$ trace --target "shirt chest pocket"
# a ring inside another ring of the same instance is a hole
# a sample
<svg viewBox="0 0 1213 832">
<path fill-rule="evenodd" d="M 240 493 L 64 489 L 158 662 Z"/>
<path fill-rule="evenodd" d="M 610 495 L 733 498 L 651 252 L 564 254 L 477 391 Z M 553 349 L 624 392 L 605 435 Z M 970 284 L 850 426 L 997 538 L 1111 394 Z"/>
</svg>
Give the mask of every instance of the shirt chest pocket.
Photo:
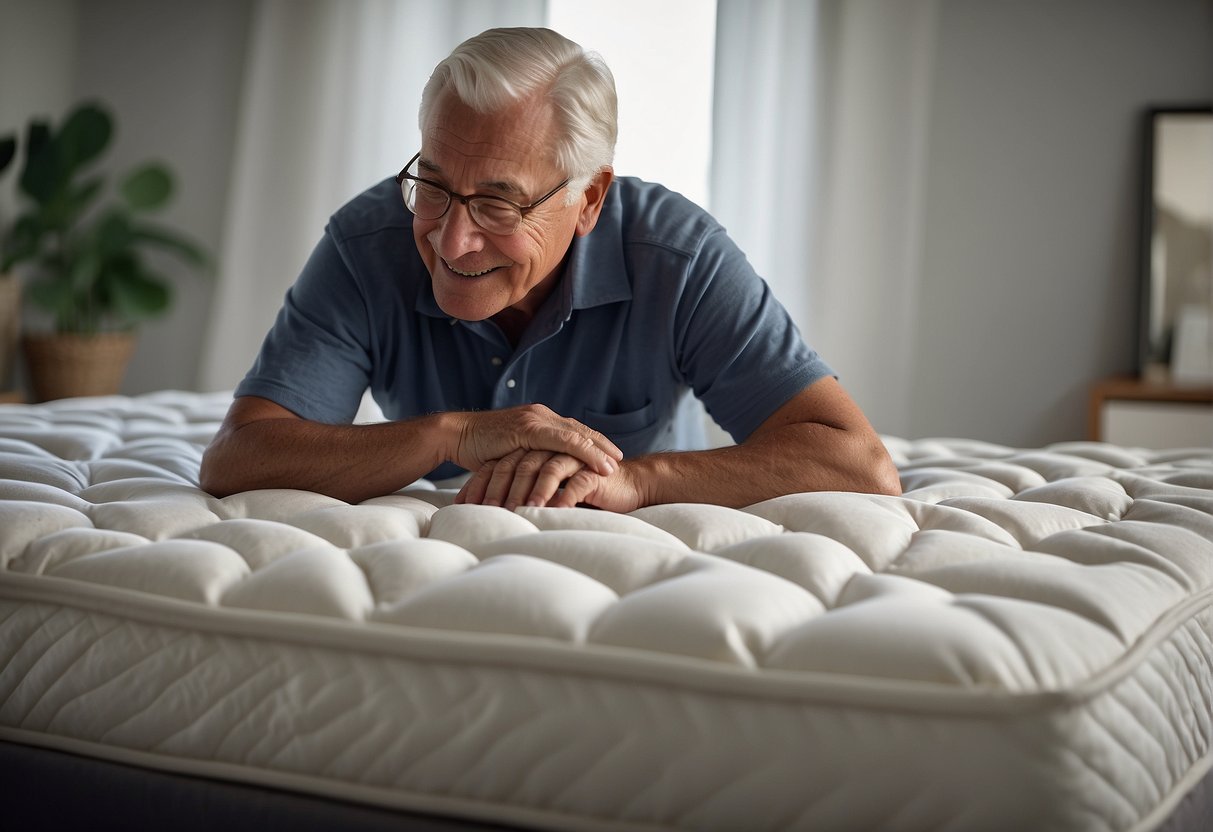
<svg viewBox="0 0 1213 832">
<path fill-rule="evenodd" d="M 625 457 L 669 449 L 669 434 L 672 427 L 667 418 L 664 422 L 658 418 L 656 406 L 650 401 L 640 408 L 623 412 L 605 413 L 588 409 L 583 412 L 583 423 L 604 434 L 624 452 Z"/>
</svg>

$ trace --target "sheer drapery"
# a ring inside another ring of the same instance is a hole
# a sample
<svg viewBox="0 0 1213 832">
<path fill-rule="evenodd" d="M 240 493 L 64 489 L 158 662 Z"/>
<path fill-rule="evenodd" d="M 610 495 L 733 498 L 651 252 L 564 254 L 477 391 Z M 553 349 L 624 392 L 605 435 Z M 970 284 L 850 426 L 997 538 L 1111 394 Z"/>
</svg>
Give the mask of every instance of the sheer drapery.
<svg viewBox="0 0 1213 832">
<path fill-rule="evenodd" d="M 880 430 L 893 434 L 908 428 L 916 290 L 919 280 L 919 243 L 936 0 L 758 0 L 718 0 L 712 209 L 766 278 L 809 340 L 838 371 L 842 381 Z"/>
<path fill-rule="evenodd" d="M 260 0 L 255 7 L 223 244 L 199 382 L 201 390 L 230 389 L 244 376 L 288 289 L 320 235 L 329 215 L 350 197 L 397 170 L 420 145 L 416 116 L 422 88 L 435 64 L 463 39 L 492 26 L 544 25 L 545 0 L 451 0 L 441 3 L 416 0 Z"/>
</svg>

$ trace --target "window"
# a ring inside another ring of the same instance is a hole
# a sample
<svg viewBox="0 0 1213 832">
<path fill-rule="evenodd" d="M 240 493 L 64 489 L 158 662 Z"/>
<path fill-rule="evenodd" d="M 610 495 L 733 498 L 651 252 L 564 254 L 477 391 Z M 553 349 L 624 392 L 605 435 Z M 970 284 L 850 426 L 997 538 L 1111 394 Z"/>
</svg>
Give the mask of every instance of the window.
<svg viewBox="0 0 1213 832">
<path fill-rule="evenodd" d="M 614 74 L 619 98 L 619 135 L 615 164 L 616 175 L 631 175 L 661 183 L 707 208 L 709 195 L 716 5 L 715 0 L 617 0 L 609 4 L 587 3 L 582 0 L 548 0 L 548 26 L 585 47 L 601 54 Z"/>
</svg>

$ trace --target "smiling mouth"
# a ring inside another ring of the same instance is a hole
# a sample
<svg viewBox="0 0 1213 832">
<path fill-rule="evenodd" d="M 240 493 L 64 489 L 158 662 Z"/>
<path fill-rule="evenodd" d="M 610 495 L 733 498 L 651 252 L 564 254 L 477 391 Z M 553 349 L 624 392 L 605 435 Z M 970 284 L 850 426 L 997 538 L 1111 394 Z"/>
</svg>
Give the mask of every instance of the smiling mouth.
<svg viewBox="0 0 1213 832">
<path fill-rule="evenodd" d="M 483 270 L 470 272 L 461 270 L 454 267 L 448 261 L 442 260 L 443 263 L 450 272 L 462 277 L 473 278 L 485 275 L 497 270 L 503 267 L 491 267 Z"/>
</svg>

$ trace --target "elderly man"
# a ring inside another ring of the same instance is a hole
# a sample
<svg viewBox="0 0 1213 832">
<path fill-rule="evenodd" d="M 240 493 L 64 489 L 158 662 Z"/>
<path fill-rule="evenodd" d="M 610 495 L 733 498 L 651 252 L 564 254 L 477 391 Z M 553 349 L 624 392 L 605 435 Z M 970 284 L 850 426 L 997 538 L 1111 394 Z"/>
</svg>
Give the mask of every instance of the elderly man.
<svg viewBox="0 0 1213 832">
<path fill-rule="evenodd" d="M 505 29 L 486 32 L 463 43 L 436 68 L 423 93 L 420 111 L 421 148 L 398 176 L 373 187 L 339 210 L 292 289 L 202 463 L 202 486 L 216 495 L 258 488 L 306 488 L 353 502 L 398 490 L 419 478 L 443 479 L 470 472 L 456 500 L 507 507 L 588 505 L 619 511 L 665 502 L 707 502 L 737 506 L 808 489 L 899 493 L 897 473 L 872 427 L 719 225 L 699 207 L 658 185 L 613 175 L 616 104 L 613 78 L 599 57 L 548 29 Z M 704 451 L 686 407 L 694 394 L 738 444 Z M 391 422 L 350 425 L 367 388 Z"/>
</svg>

